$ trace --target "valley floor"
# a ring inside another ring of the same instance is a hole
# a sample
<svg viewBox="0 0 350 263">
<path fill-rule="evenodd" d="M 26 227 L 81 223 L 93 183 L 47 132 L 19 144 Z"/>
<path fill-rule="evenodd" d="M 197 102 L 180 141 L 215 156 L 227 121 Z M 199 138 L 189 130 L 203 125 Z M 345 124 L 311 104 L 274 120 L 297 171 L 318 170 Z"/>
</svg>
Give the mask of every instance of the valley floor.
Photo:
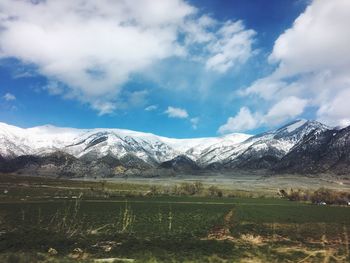
<svg viewBox="0 0 350 263">
<path fill-rule="evenodd" d="M 350 206 L 322 206 L 304 202 L 293 202 L 277 197 L 277 189 L 298 188 L 310 188 L 315 189 L 321 186 L 349 192 L 349 185 L 347 181 L 334 181 L 299 177 L 297 182 L 293 176 L 277 177 L 243 177 L 230 178 L 226 175 L 206 178 L 193 177 L 153 179 L 115 179 L 111 181 L 77 181 L 30 177 L 20 177 L 12 175 L 0 175 L 0 262 L 196 262 L 349 262 L 350 258 Z M 186 189 L 186 181 L 203 188 L 199 192 L 192 196 L 165 194 L 168 188 L 178 185 Z M 219 196 L 208 195 L 213 184 L 222 192 Z M 202 178 L 203 185 L 195 183 Z"/>
<path fill-rule="evenodd" d="M 322 174 L 322 176 L 316 175 L 317 176 L 287 175 L 276 175 L 262 174 L 259 172 L 232 173 L 222 174 L 192 175 L 181 175 L 174 177 L 166 177 L 144 178 L 137 177 L 119 178 L 114 178 L 106 179 L 110 182 L 119 183 L 129 183 L 145 185 L 171 186 L 175 184 L 180 184 L 184 182 L 192 183 L 198 181 L 199 181 L 208 186 L 213 185 L 230 192 L 243 195 L 245 192 L 251 196 L 260 196 L 275 197 L 279 189 L 304 189 L 315 190 L 323 187 L 328 189 L 350 191 L 350 177 L 341 178 L 337 178 L 333 175 Z"/>
</svg>

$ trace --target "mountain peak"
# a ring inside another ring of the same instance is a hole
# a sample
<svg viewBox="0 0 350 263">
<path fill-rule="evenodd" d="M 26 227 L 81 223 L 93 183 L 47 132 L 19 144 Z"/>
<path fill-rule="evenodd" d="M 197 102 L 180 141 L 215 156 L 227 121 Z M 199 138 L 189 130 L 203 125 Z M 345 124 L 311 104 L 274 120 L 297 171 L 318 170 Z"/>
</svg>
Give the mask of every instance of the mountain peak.
<svg viewBox="0 0 350 263">
<path fill-rule="evenodd" d="M 306 124 L 308 125 L 309 123 L 309 121 L 305 119 L 299 119 L 292 121 L 284 125 L 276 130 L 276 132 L 285 131 L 289 132 L 290 133 L 301 127 Z"/>
<path fill-rule="evenodd" d="M 297 133 L 307 133 L 312 130 L 325 130 L 329 129 L 329 127 L 319 122 L 314 120 L 299 119 L 294 121 L 293 121 L 283 126 L 272 132 L 273 133 L 280 136 L 285 136 Z"/>
</svg>

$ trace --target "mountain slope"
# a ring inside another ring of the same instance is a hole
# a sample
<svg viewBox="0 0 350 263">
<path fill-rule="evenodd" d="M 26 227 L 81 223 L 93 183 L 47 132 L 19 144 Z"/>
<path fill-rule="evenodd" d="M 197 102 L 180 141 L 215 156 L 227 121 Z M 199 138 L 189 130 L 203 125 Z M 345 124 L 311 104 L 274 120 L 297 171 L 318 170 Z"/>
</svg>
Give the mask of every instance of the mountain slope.
<svg viewBox="0 0 350 263">
<path fill-rule="evenodd" d="M 321 132 L 314 131 L 307 136 L 290 150 L 291 151 L 276 165 L 275 170 L 278 172 L 305 173 L 312 173 L 310 174 L 318 173 L 331 172 L 341 174 L 348 174 L 350 171 L 350 126 L 346 128 L 338 130 L 334 129 Z"/>
<path fill-rule="evenodd" d="M 174 170 L 175 172 L 179 172 L 183 173 L 188 172 L 198 171 L 200 168 L 196 163 L 195 161 L 184 155 L 180 155 L 171 160 L 161 163 L 159 167 L 161 168 L 170 169 Z"/>
<path fill-rule="evenodd" d="M 173 175 L 179 173 L 202 173 L 208 171 L 214 172 L 220 170 L 229 171 L 233 169 L 252 169 L 257 170 L 261 169 L 282 172 L 310 173 L 323 172 L 350 173 L 350 142 L 349 128 L 340 130 L 332 129 L 316 121 L 296 120 L 280 128 L 253 136 L 245 134 L 235 133 L 219 137 L 187 139 L 176 139 L 163 137 L 152 134 L 118 129 L 82 129 L 60 128 L 48 125 L 25 129 L 0 123 L 0 172 L 18 172 L 45 175 L 89 177 L 107 177 L 129 175 L 140 175 L 151 176 L 168 174 Z"/>
<path fill-rule="evenodd" d="M 120 158 L 127 154 L 132 154 L 141 159 L 147 162 L 160 163 L 172 159 L 181 154 L 185 154 L 191 158 L 196 160 L 203 149 L 217 143 L 224 143 L 228 145 L 233 145 L 242 142 L 251 136 L 244 134 L 233 134 L 220 137 L 205 138 L 185 139 L 176 139 L 163 137 L 152 134 L 119 129 L 82 129 L 60 128 L 49 125 L 23 129 L 0 122 L 0 155 L 4 157 L 14 157 L 24 155 L 43 155 L 58 151 L 65 152 L 78 158 L 84 157 L 85 155 L 94 156 L 94 158 L 99 158 L 106 155 L 111 155 Z"/>
<path fill-rule="evenodd" d="M 209 148 L 205 150 L 199 160 L 200 163 L 210 165 L 216 164 L 215 167 L 220 166 L 228 168 L 240 168 L 261 169 L 270 168 L 284 156 L 296 144 L 306 135 L 313 131 L 324 131 L 328 129 L 328 127 L 320 123 L 315 121 L 297 120 L 286 125 L 276 130 L 271 131 L 254 136 L 234 146 L 213 145 Z"/>
<path fill-rule="evenodd" d="M 177 151 L 162 141 L 161 137 L 151 134 L 137 132 L 117 129 L 82 129 L 60 128 L 52 126 L 43 126 L 25 129 L 18 128 L 0 122 L 0 155 L 9 158 L 24 155 L 35 155 L 39 156 L 51 153 L 57 151 L 65 152 L 78 158 L 82 157 L 88 154 L 97 158 L 110 154 L 119 158 L 127 154 L 132 154 L 144 160 L 159 162 L 176 157 L 178 153 Z"/>
<path fill-rule="evenodd" d="M 0 171 L 11 171 L 27 169 L 38 173 L 43 171 L 42 166 L 47 170 L 48 165 L 43 160 L 48 156 L 62 154 L 74 159 L 75 165 L 66 164 L 65 169 L 55 161 L 50 163 L 52 170 L 56 169 L 58 174 L 76 174 L 80 176 L 95 174 L 99 171 L 104 176 L 111 176 L 121 171 L 131 170 L 139 172 L 156 168 L 167 161 L 176 160 L 179 155 L 185 157 L 188 163 L 195 162 L 201 153 L 201 149 L 223 141 L 232 144 L 240 142 L 251 136 L 244 134 L 234 134 L 221 137 L 186 139 L 176 139 L 163 137 L 152 134 L 119 129 L 83 129 L 61 128 L 48 125 L 24 129 L 9 125 L 4 123 L 0 123 L 0 153 L 1 159 Z M 188 166 L 194 168 L 197 164 Z M 176 168 L 175 170 L 184 170 Z"/>
</svg>

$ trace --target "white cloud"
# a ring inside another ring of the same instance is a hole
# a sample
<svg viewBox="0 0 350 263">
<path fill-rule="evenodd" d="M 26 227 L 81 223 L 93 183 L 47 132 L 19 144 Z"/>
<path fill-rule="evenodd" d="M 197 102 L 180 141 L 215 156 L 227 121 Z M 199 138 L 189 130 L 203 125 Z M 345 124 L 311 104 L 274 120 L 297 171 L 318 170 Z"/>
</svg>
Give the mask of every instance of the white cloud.
<svg viewBox="0 0 350 263">
<path fill-rule="evenodd" d="M 263 122 L 267 124 L 268 125 L 277 125 L 282 123 L 289 119 L 292 119 L 296 117 L 302 113 L 307 104 L 307 100 L 306 99 L 302 99 L 292 96 L 284 98 L 283 99 L 272 106 L 267 113 L 263 118 Z"/>
<path fill-rule="evenodd" d="M 15 95 L 14 95 L 10 93 L 6 93 L 3 97 L 4 100 L 7 101 L 12 101 L 16 100 L 16 99 Z"/>
<path fill-rule="evenodd" d="M 350 108 L 349 104 L 350 94 L 350 87 L 349 89 L 345 89 L 339 92 L 333 99 L 329 100 L 319 108 L 317 114 L 320 120 L 331 125 L 338 126 L 338 125 L 343 127 L 350 125 Z"/>
<path fill-rule="evenodd" d="M 255 129 L 256 128 L 260 125 L 261 120 L 261 116 L 258 114 L 252 114 L 248 107 L 242 107 L 239 111 L 236 116 L 228 118 L 227 122 L 223 125 L 219 127 L 218 131 L 221 135 L 222 134 L 233 132 L 238 132 Z"/>
<path fill-rule="evenodd" d="M 245 96 L 252 95 L 256 95 L 266 100 L 270 100 L 275 98 L 277 92 L 278 92 L 286 87 L 287 85 L 286 83 L 282 81 L 277 79 L 277 80 L 273 79 L 273 77 L 268 77 L 257 80 L 251 86 L 245 89 L 239 91 L 239 95 Z"/>
<path fill-rule="evenodd" d="M 268 59 L 272 62 L 279 62 L 278 74 L 282 76 L 291 76 L 318 71 L 333 69 L 342 69 L 346 66 L 350 66 L 350 56 L 349 51 L 350 41 L 349 28 L 350 18 L 349 14 L 350 8 L 350 2 L 347 0 L 334 0 L 330 1 L 320 0 L 314 0 L 307 8 L 305 12 L 298 17 L 291 28 L 287 30 L 276 40 L 272 53 Z"/>
<path fill-rule="evenodd" d="M 102 100 L 96 100 L 92 102 L 91 105 L 92 108 L 98 111 L 100 116 L 106 114 L 112 113 L 114 111 L 118 108 L 116 104 L 114 103 Z"/>
<path fill-rule="evenodd" d="M 198 127 L 198 124 L 200 119 L 198 118 L 200 117 L 193 117 L 195 118 L 191 118 L 190 121 L 192 125 L 192 127 L 195 131 Z"/>
<path fill-rule="evenodd" d="M 107 113 L 119 108 L 120 98 L 124 85 L 136 74 L 140 74 L 152 65 L 171 57 L 179 57 L 192 60 L 199 56 L 199 62 L 206 64 L 208 68 L 223 72 L 234 66 L 245 62 L 250 57 L 252 40 L 254 34 L 252 30 L 246 30 L 241 22 L 229 22 L 224 25 L 205 14 L 200 14 L 196 8 L 183 0 L 132 0 L 124 1 L 102 0 L 89 0 L 73 1 L 69 0 L 25 1 L 2 0 L 0 4 L 0 57 L 5 58 L 9 57 L 16 58 L 22 62 L 36 67 L 39 74 L 46 76 L 49 80 L 62 83 L 65 87 L 61 96 L 78 99 L 103 113 Z"/>
<path fill-rule="evenodd" d="M 224 73 L 229 69 L 237 64 L 239 65 L 246 62 L 254 53 L 252 49 L 253 42 L 253 38 L 256 33 L 254 30 L 246 30 L 244 26 L 241 21 L 233 22 L 229 21 L 223 26 L 222 26 L 218 32 L 219 38 L 209 46 L 209 50 L 211 54 L 209 58 L 206 63 L 206 68 L 219 72 Z"/>
<path fill-rule="evenodd" d="M 239 132 L 243 131 L 252 130 L 261 126 L 270 126 L 279 125 L 300 115 L 304 110 L 307 105 L 308 101 L 305 99 L 298 98 L 298 97 L 291 96 L 282 99 L 282 100 L 276 103 L 270 108 L 266 114 L 262 114 L 261 112 L 256 112 L 252 113 L 248 107 L 242 107 L 239 111 L 236 116 L 228 118 L 227 122 L 223 125 L 219 127 L 218 132 L 222 134 L 233 132 Z"/>
<path fill-rule="evenodd" d="M 159 107 L 156 105 L 150 105 L 146 107 L 145 110 L 146 111 L 153 111 L 157 109 Z"/>
<path fill-rule="evenodd" d="M 214 33 L 209 31 L 208 29 L 210 29 L 216 26 L 217 26 L 218 22 L 212 18 L 207 15 L 202 15 L 199 19 L 195 20 L 190 20 L 185 22 L 183 29 L 187 34 L 185 40 L 186 46 L 190 47 L 192 45 L 198 43 L 206 43 L 214 41 L 216 37 Z"/>
<path fill-rule="evenodd" d="M 187 119 L 190 123 L 192 127 L 192 129 L 196 130 L 198 128 L 198 124 L 200 120 L 200 118 L 198 117 L 190 117 L 186 109 L 169 106 L 166 111 L 163 112 L 170 118 L 174 118 Z"/>
<path fill-rule="evenodd" d="M 240 92 L 241 95 L 248 96 L 256 95 L 273 106 L 266 114 L 266 120 L 273 120 L 269 116 L 277 115 L 280 110 L 282 115 L 293 117 L 302 114 L 306 106 L 311 106 L 317 109 L 316 118 L 330 125 L 346 125 L 350 123 L 350 108 L 347 101 L 350 97 L 350 12 L 350 1 L 346 0 L 314 0 L 307 8 L 295 21 L 293 26 L 280 35 L 276 41 L 272 52 L 269 58 L 270 63 L 276 63 L 277 67 L 272 74 L 256 81 L 248 88 Z M 295 97 L 294 102 L 300 106 L 295 108 L 287 105 L 289 99 Z"/>
<path fill-rule="evenodd" d="M 186 110 L 185 109 L 173 107 L 169 106 L 165 112 L 168 116 L 168 117 L 173 118 L 182 118 L 184 119 L 189 117 L 189 116 Z"/>
</svg>

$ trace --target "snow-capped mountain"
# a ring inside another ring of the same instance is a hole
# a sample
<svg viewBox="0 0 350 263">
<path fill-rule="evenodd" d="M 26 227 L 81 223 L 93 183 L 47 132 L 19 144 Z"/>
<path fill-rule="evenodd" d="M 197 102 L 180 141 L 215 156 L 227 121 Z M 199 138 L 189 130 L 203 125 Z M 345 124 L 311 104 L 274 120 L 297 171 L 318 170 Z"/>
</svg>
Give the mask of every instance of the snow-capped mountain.
<svg viewBox="0 0 350 263">
<path fill-rule="evenodd" d="M 286 125 L 276 130 L 271 131 L 253 136 L 235 145 L 226 145 L 222 143 L 212 145 L 203 151 L 198 161 L 202 164 L 211 164 L 222 165 L 232 167 L 267 168 L 287 154 L 292 147 L 301 140 L 304 136 L 312 131 L 316 131 L 320 132 L 328 129 L 328 127 L 316 121 L 298 120 Z"/>
<path fill-rule="evenodd" d="M 242 168 L 271 168 L 297 144 L 307 135 L 311 132 L 320 133 L 329 129 L 330 128 L 316 121 L 298 120 L 276 130 L 264 133 L 253 137 L 245 142 L 244 147 L 248 146 L 245 150 L 243 146 L 243 152 L 233 160 L 230 160 L 229 164 Z"/>
<path fill-rule="evenodd" d="M 320 173 L 332 171 L 333 173 L 342 174 L 350 174 L 350 126 L 347 127 L 342 129 L 329 129 L 322 133 L 312 132 L 306 136 L 285 155 L 274 169 L 279 172 L 288 171 L 286 172 L 301 173 Z"/>
<path fill-rule="evenodd" d="M 219 137 L 187 139 L 180 139 L 168 138 L 152 134 L 120 129 L 83 129 L 61 128 L 48 125 L 24 129 L 9 125 L 4 123 L 0 123 L 0 171 L 34 171 L 34 173 L 54 173 L 58 171 L 59 175 L 82 176 L 109 176 L 133 174 L 150 175 L 165 174 L 171 170 L 177 173 L 182 171 L 186 173 L 213 170 L 242 169 L 273 169 L 296 149 L 306 143 L 305 139 L 312 134 L 316 136 L 330 132 L 330 128 L 316 121 L 298 120 L 277 129 L 253 136 L 247 134 L 235 133 Z"/>
<path fill-rule="evenodd" d="M 163 137 L 152 134 L 120 129 L 83 129 L 61 128 L 48 125 L 24 129 L 9 125 L 4 123 L 0 123 L 0 155 L 5 158 L 11 158 L 19 156 L 28 155 L 42 156 L 59 151 L 69 154 L 77 158 L 82 158 L 87 155 L 97 159 L 107 155 L 120 158 L 128 154 L 131 154 L 144 161 L 154 163 L 160 163 L 174 158 L 179 155 L 188 155 L 189 158 L 195 159 L 201 154 L 201 150 L 213 144 L 223 142 L 234 145 L 241 142 L 250 137 L 250 135 L 242 134 L 233 134 L 221 137 L 186 139 L 176 139 Z"/>
</svg>

